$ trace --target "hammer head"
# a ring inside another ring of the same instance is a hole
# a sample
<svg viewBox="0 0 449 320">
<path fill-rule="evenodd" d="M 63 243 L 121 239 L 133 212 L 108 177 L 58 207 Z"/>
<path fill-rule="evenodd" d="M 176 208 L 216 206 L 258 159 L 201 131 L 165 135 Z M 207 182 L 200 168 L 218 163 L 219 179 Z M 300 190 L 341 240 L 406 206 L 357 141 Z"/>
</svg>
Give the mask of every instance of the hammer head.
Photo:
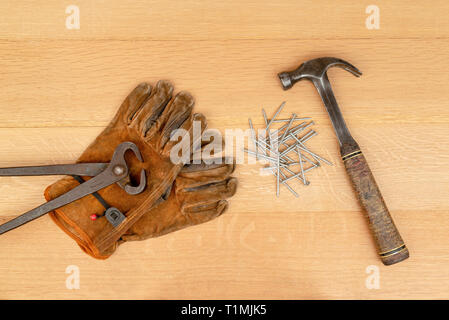
<svg viewBox="0 0 449 320">
<path fill-rule="evenodd" d="M 312 81 L 315 79 L 319 80 L 324 76 L 329 68 L 334 66 L 342 68 L 349 72 L 358 77 L 363 74 L 355 67 L 351 64 L 341 59 L 336 58 L 332 57 L 324 57 L 307 61 L 300 65 L 296 70 L 289 72 L 283 72 L 278 74 L 279 78 L 280 78 L 283 89 L 286 90 L 290 88 L 298 81 L 304 79 L 308 79 Z"/>
</svg>

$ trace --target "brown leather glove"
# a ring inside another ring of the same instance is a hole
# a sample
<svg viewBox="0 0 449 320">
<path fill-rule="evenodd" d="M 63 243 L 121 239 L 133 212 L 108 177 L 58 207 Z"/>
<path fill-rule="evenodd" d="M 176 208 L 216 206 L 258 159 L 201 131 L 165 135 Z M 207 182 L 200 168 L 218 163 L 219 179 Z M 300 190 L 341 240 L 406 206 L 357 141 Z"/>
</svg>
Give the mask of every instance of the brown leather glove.
<svg viewBox="0 0 449 320">
<path fill-rule="evenodd" d="M 184 166 L 176 179 L 166 200 L 161 199 L 157 205 L 137 221 L 121 238 L 117 244 L 121 244 L 127 241 L 136 241 L 156 237 L 188 227 L 210 221 L 225 212 L 228 207 L 228 199 L 235 194 L 237 186 L 237 179 L 230 176 L 234 170 L 235 163 L 227 164 L 224 158 L 220 164 L 204 164 L 189 164 Z M 58 215 L 54 215 L 54 219 L 57 224 L 74 238 L 83 250 L 90 255 L 95 257 L 94 253 L 90 251 L 89 246 L 77 232 Z M 116 246 L 111 249 L 115 250 Z"/>
<path fill-rule="evenodd" d="M 79 244 L 91 255 L 100 259 L 104 259 L 110 256 L 115 250 L 119 238 L 146 213 L 150 210 L 172 184 L 182 167 L 183 163 L 174 164 L 170 158 L 170 151 L 179 141 L 170 141 L 170 136 L 174 130 L 181 128 L 190 133 L 190 139 L 185 140 L 192 145 L 192 138 L 193 120 L 201 121 L 201 131 L 206 127 L 205 118 L 200 114 L 191 115 L 194 103 L 193 97 L 188 92 L 180 92 L 172 99 L 173 87 L 168 81 L 159 81 L 153 89 L 148 83 L 141 84 L 132 91 L 122 104 L 114 118 L 108 126 L 82 154 L 76 162 L 109 162 L 116 147 L 124 141 L 131 141 L 137 145 L 143 158 L 144 162 L 140 162 L 134 157 L 127 160 L 130 170 L 130 174 L 133 179 L 138 179 L 141 169 L 146 170 L 147 182 L 145 190 L 137 195 L 129 195 L 121 188 L 116 183 L 97 192 L 111 206 L 115 207 L 125 214 L 126 218 L 121 224 L 114 228 L 106 219 L 91 220 L 92 213 L 101 216 L 105 208 L 91 195 L 87 196 L 58 209 L 49 215 L 57 222 L 64 221 L 70 228 L 62 228 L 76 240 L 83 239 Z M 80 184 L 71 177 L 65 177 L 47 188 L 45 194 L 46 200 L 51 200 Z"/>
<path fill-rule="evenodd" d="M 227 199 L 231 197 L 235 194 L 237 186 L 237 179 L 230 176 L 234 170 L 235 164 L 226 164 L 223 158 L 220 164 L 189 164 L 185 165 L 177 177 L 170 194 L 166 201 L 162 202 L 146 214 L 123 235 L 121 239 L 127 241 L 143 240 L 159 236 L 191 226 L 203 223 L 211 220 L 221 215 L 228 207 L 228 203 Z"/>
</svg>

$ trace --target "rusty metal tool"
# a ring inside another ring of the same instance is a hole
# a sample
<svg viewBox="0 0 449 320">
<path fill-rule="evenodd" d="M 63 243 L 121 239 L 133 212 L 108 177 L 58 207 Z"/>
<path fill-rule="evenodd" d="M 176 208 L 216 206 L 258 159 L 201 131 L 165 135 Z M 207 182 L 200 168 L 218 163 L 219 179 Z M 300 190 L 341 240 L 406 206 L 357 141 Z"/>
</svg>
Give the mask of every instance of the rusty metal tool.
<svg viewBox="0 0 449 320">
<path fill-rule="evenodd" d="M 146 175 L 144 170 L 141 170 L 140 177 L 140 182 L 138 186 L 132 186 L 129 182 L 129 169 L 125 160 L 125 152 L 132 151 L 139 161 L 143 161 L 142 157 L 138 148 L 133 142 L 122 142 L 115 150 L 110 163 L 87 163 L 56 165 L 20 167 L 0 168 L 0 176 L 29 176 L 52 175 L 64 175 L 91 176 L 93 177 L 66 193 L 23 214 L 1 225 L 0 226 L 0 234 L 7 232 L 67 204 L 100 190 L 112 184 L 116 183 L 128 193 L 133 195 L 141 193 L 146 188 Z M 106 218 L 112 225 L 116 226 L 125 219 L 123 214 L 115 208 L 111 207 L 106 212 Z"/>
<path fill-rule="evenodd" d="M 358 69 L 346 61 L 332 57 L 325 57 L 306 61 L 293 71 L 278 73 L 284 91 L 290 88 L 298 81 L 305 79 L 312 81 L 319 93 L 329 115 L 339 141 L 341 156 L 353 186 L 358 196 L 359 201 L 364 210 L 377 247 L 380 258 L 385 265 L 390 265 L 404 260 L 409 257 L 409 252 L 396 227 L 375 181 L 374 177 L 360 148 L 349 132 L 332 90 L 327 74 L 328 69 L 335 66 L 340 67 L 358 77 L 362 74 Z"/>
</svg>

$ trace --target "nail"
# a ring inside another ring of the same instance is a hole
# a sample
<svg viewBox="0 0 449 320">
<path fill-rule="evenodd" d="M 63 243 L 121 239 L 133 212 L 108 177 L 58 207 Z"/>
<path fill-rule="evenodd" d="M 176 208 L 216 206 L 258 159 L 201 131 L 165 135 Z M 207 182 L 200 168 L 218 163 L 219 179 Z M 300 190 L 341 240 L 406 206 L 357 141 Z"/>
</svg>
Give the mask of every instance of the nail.
<svg viewBox="0 0 449 320">
<path fill-rule="evenodd" d="M 258 144 L 259 142 L 259 147 L 263 148 L 264 151 L 268 151 L 273 154 L 276 155 L 279 153 L 278 150 L 274 149 L 274 147 L 269 145 L 265 142 L 259 139 L 257 142 Z M 281 156 L 281 159 L 285 159 L 292 162 L 295 161 L 289 157 L 284 155 L 285 156 Z M 266 154 L 265 152 L 262 154 Z M 261 143 L 263 146 L 260 145 Z"/>
<path fill-rule="evenodd" d="M 287 189 L 297 197 L 299 197 L 299 195 L 285 182 L 280 182 L 283 184 L 287 187 Z M 285 175 L 281 170 L 280 173 L 282 175 L 285 180 L 286 176 Z"/>
<path fill-rule="evenodd" d="M 299 128 L 295 131 L 291 133 L 291 134 L 295 135 L 300 132 L 304 130 L 312 125 L 314 125 L 314 121 L 310 121 L 308 124 L 303 127 Z"/>
<path fill-rule="evenodd" d="M 243 149 L 243 151 L 251 155 L 257 156 L 255 157 L 258 158 L 260 157 L 274 162 L 277 162 L 277 159 L 266 155 L 257 153 L 247 149 Z"/>
<path fill-rule="evenodd" d="M 266 139 L 267 142 L 271 144 L 271 138 L 269 132 L 267 128 L 268 128 L 268 122 L 266 113 L 264 109 L 262 107 L 262 113 L 264 120 L 266 128 L 265 129 L 265 133 L 267 134 Z"/>
<path fill-rule="evenodd" d="M 279 134 L 282 130 L 286 128 L 288 124 L 285 124 L 280 128 L 272 132 L 268 132 L 269 137 L 270 139 L 270 143 L 272 146 L 279 141 Z"/>
<path fill-rule="evenodd" d="M 296 146 L 299 148 L 303 151 L 307 152 L 308 153 L 314 158 L 317 160 L 320 160 L 326 163 L 327 164 L 332 166 L 333 164 L 329 161 L 323 158 L 312 152 L 306 148 L 301 144 L 303 143 L 299 142 L 300 145 Z"/>
<path fill-rule="evenodd" d="M 302 154 L 302 158 L 308 162 L 313 166 L 319 167 L 320 166 L 321 166 L 320 162 L 316 161 L 318 162 L 315 162 L 307 157 L 306 155 Z"/>
<path fill-rule="evenodd" d="M 302 172 L 297 173 L 293 172 L 293 171 L 286 167 L 284 169 L 292 175 L 292 176 L 289 177 L 284 179 L 285 180 L 282 180 L 286 182 L 294 178 L 299 178 L 297 179 L 301 181 L 302 183 L 303 181 L 302 177 L 300 177 L 301 173 Z M 306 170 L 305 172 L 307 172 Z"/>
<path fill-rule="evenodd" d="M 332 166 L 333 164 L 329 161 L 321 157 L 307 149 L 299 139 L 295 136 L 291 135 L 298 143 L 297 147 L 304 151 L 308 153 L 317 160 L 319 161 L 320 160 Z"/>
<path fill-rule="evenodd" d="M 296 196 L 294 197 L 299 197 L 299 195 L 285 182 L 280 182 L 285 185 L 290 192 L 294 195 Z M 277 176 L 275 171 L 273 171 L 277 168 L 273 166 L 271 171 L 274 176 Z M 285 174 L 281 171 L 280 172 L 281 176 L 285 179 L 286 178 Z"/>
<path fill-rule="evenodd" d="M 297 178 L 302 181 L 303 181 L 301 177 L 299 176 L 302 174 L 301 172 L 297 173 L 292 172 L 292 171 L 286 168 L 284 169 L 290 171 L 291 175 L 292 173 L 293 175 L 281 181 L 281 183 L 286 182 L 295 178 Z M 304 173 L 306 173 L 311 170 L 315 168 L 317 166 L 313 166 L 306 169 L 304 169 Z"/>
<path fill-rule="evenodd" d="M 282 144 L 290 128 L 292 123 L 293 123 L 293 121 L 296 116 L 295 112 L 294 114 L 293 112 L 290 122 L 289 121 L 288 125 L 280 141 L 280 144 Z"/>
<path fill-rule="evenodd" d="M 279 174 L 280 170 L 279 161 L 279 155 L 278 153 L 277 162 L 277 192 L 276 190 L 277 194 L 277 197 L 279 197 L 279 179 L 280 181 Z"/>
<path fill-rule="evenodd" d="M 262 140 L 258 139 L 257 142 L 261 148 L 262 148 L 266 151 L 268 151 L 274 154 L 275 155 L 279 154 L 278 153 L 275 149 L 274 151 L 271 146 Z"/>
<path fill-rule="evenodd" d="M 302 160 L 302 156 L 300 151 L 297 147 L 298 158 L 299 156 L 300 167 L 302 175 L 304 185 L 308 185 L 311 183 L 308 181 L 306 181 L 304 173 L 303 163 Z"/>
<path fill-rule="evenodd" d="M 297 144 L 292 144 L 294 145 L 291 145 L 280 154 L 282 156 L 283 156 L 291 151 L 296 145 Z"/>
<path fill-rule="evenodd" d="M 266 128 L 267 131 L 271 125 L 279 113 L 280 113 L 284 106 L 286 102 L 284 102 L 286 101 L 282 102 L 275 114 L 268 124 Z"/>
<path fill-rule="evenodd" d="M 286 122 L 290 121 L 290 119 L 276 119 L 278 120 L 273 120 L 273 123 Z M 305 117 L 301 118 L 294 118 L 293 121 L 309 120 L 312 118 L 309 117 Z"/>
<path fill-rule="evenodd" d="M 289 140 L 290 139 L 289 134 L 293 132 L 299 128 L 297 127 L 301 127 L 305 122 L 303 122 L 303 123 L 290 129 L 290 132 L 287 133 L 287 137 L 285 138 L 284 142 Z M 279 131 L 280 131 L 285 128 L 288 124 L 285 124 L 284 126 L 279 129 Z M 280 139 L 279 138 L 278 136 L 276 140 Z"/>
<path fill-rule="evenodd" d="M 298 162 L 290 162 L 288 163 L 280 163 L 280 167 L 283 168 L 285 168 L 293 165 L 297 165 L 300 163 Z M 276 166 L 273 166 L 269 167 L 265 167 L 261 169 L 263 170 L 270 170 L 277 169 L 277 167 Z"/>
<path fill-rule="evenodd" d="M 258 152 L 261 151 L 261 154 L 266 155 L 266 149 L 261 146 L 256 139 L 255 134 L 253 134 L 253 129 L 251 120 L 249 119 L 251 131 L 251 139 L 255 146 L 255 150 Z"/>
<path fill-rule="evenodd" d="M 311 130 L 301 138 L 300 140 L 303 144 L 305 142 L 317 134 L 314 130 Z"/>
<path fill-rule="evenodd" d="M 268 122 L 266 113 L 264 109 L 262 107 L 262 113 L 266 127 L 268 124 Z"/>
<path fill-rule="evenodd" d="M 249 118 L 248 120 L 250 128 L 251 133 L 251 137 L 253 141 L 256 151 L 257 149 L 257 144 L 255 140 L 256 140 L 255 137 L 255 132 L 252 122 L 253 121 Z"/>
</svg>

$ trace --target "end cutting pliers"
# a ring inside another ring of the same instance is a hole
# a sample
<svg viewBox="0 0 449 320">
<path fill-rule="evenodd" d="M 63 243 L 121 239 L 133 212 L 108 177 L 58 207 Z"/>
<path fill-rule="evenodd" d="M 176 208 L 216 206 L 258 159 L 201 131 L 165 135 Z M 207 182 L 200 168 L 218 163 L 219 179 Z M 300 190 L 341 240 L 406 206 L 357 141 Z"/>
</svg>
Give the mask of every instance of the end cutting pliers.
<svg viewBox="0 0 449 320">
<path fill-rule="evenodd" d="M 56 209 L 102 189 L 112 184 L 116 183 L 129 194 L 133 195 L 141 193 L 146 188 L 146 177 L 145 170 L 142 169 L 140 175 L 140 182 L 138 186 L 132 186 L 129 181 L 129 169 L 125 160 L 125 153 L 129 150 L 133 152 L 139 161 L 143 162 L 141 154 L 137 146 L 131 142 L 122 142 L 115 150 L 110 163 L 86 163 L 57 165 L 20 167 L 0 168 L 0 176 L 30 176 L 53 175 L 67 175 L 90 176 L 94 177 L 90 179 L 64 194 L 25 213 L 1 225 L 0 226 L 0 234 L 4 233 L 20 226 Z M 121 214 L 117 209 L 113 208 L 115 211 L 114 215 Z M 120 221 L 124 220 L 124 215 Z"/>
</svg>

